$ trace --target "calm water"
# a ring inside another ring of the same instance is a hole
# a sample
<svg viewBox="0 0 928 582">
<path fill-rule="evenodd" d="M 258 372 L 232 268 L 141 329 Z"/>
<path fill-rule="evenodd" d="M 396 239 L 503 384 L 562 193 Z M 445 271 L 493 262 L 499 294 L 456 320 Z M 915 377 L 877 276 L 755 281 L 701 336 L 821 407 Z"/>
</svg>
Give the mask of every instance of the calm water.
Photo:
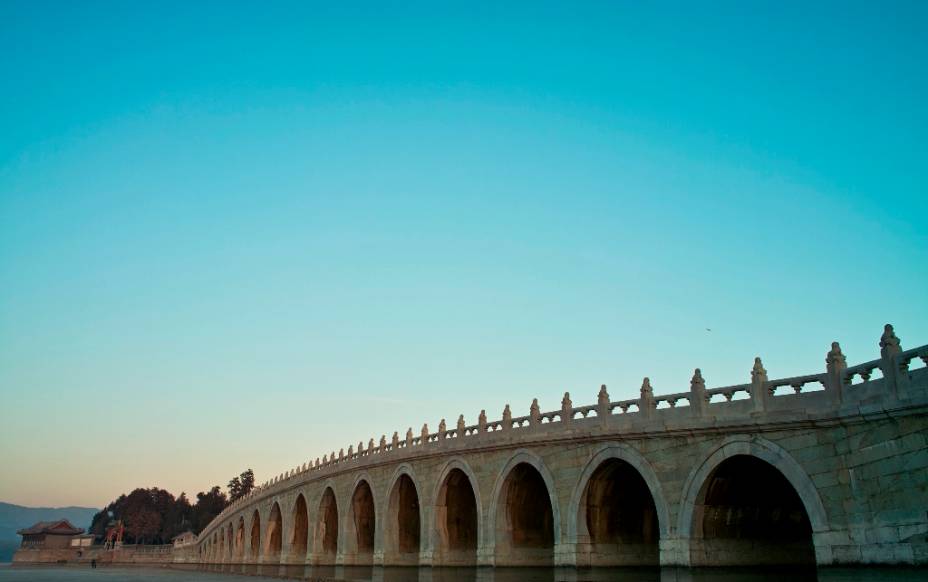
<svg viewBox="0 0 928 582">
<path fill-rule="evenodd" d="M 0 582 L 223 582 L 272 580 L 287 577 L 315 580 L 343 580 L 381 582 L 590 582 L 608 581 L 629 582 L 770 582 L 787 580 L 791 582 L 819 581 L 826 582 L 893 582 L 928 581 L 928 569 L 867 569 L 861 568 L 809 570 L 713 569 L 598 569 L 594 571 L 563 569 L 421 568 L 312 568 L 238 567 L 236 572 L 222 572 L 198 570 L 155 569 L 102 567 L 92 570 L 88 567 L 14 567 L 0 564 Z"/>
</svg>

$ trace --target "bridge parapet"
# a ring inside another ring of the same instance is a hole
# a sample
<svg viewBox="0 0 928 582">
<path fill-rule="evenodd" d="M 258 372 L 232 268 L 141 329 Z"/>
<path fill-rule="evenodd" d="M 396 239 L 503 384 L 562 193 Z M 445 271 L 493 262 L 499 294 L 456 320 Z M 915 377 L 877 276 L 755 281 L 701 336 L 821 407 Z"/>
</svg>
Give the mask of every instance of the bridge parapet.
<svg viewBox="0 0 928 582">
<path fill-rule="evenodd" d="M 574 407 L 569 393 L 565 393 L 559 409 L 543 412 L 534 400 L 527 415 L 514 417 L 508 403 L 498 420 L 488 420 L 482 410 L 476 424 L 467 425 L 462 414 L 450 429 L 443 418 L 434 432 L 425 424 L 416 436 L 410 426 L 402 440 L 397 430 L 388 441 L 386 435 L 343 449 L 306 462 L 271 479 L 225 509 L 200 535 L 205 540 L 215 528 L 245 507 L 279 495 L 308 482 L 321 482 L 344 472 L 362 472 L 380 465 L 396 465 L 417 459 L 458 455 L 469 452 L 580 439 L 598 440 L 681 434 L 708 427 L 737 426 L 750 428 L 767 424 L 828 419 L 860 414 L 862 410 L 890 410 L 908 401 L 928 399 L 924 370 L 913 371 L 913 362 L 919 359 L 928 367 L 928 345 L 904 351 L 891 325 L 887 325 L 880 340 L 881 358 L 848 367 L 837 341 L 825 356 L 826 370 L 818 373 L 769 380 L 760 358 L 755 358 L 749 383 L 707 389 L 701 370 L 696 368 L 688 391 L 656 395 L 648 377 L 643 380 L 639 398 L 611 401 L 605 384 L 601 387 L 595 404 Z M 922 374 L 919 382 L 911 382 L 912 373 Z"/>
</svg>

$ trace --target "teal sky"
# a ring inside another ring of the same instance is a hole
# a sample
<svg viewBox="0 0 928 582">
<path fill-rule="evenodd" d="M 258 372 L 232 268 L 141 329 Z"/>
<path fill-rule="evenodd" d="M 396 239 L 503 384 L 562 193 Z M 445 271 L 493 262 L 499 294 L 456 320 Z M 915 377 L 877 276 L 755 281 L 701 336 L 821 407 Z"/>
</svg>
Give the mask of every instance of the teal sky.
<svg viewBox="0 0 928 582">
<path fill-rule="evenodd" d="M 821 371 L 830 341 L 840 340 L 851 363 L 877 358 L 882 324 L 893 322 L 905 348 L 928 343 L 928 73 L 928 3 L 916 2 L 505 3 L 411 3 L 333 8 L 332 3 L 53 3 L 6 1 L 0 4 L 0 467 L 0 500 L 30 505 L 101 504 L 136 486 L 160 486 L 190 495 L 252 467 L 260 480 L 340 447 L 464 414 L 470 424 L 483 407 L 495 419 L 508 401 L 522 415 L 536 396 L 544 409 L 556 409 L 566 389 L 576 405 L 592 403 L 602 382 L 615 400 L 636 397 L 643 375 L 662 393 L 684 391 L 697 365 L 711 386 L 748 382 L 753 356 L 760 355 L 772 377 Z"/>
</svg>

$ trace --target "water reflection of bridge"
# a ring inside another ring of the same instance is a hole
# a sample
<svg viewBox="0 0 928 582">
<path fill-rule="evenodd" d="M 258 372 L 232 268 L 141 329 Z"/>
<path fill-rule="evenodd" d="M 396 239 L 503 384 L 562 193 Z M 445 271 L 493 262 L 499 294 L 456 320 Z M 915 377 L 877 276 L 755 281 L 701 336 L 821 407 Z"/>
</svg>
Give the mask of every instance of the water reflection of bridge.
<svg viewBox="0 0 928 582">
<path fill-rule="evenodd" d="M 574 407 L 568 394 L 557 411 L 542 412 L 534 402 L 528 416 L 512 417 L 508 405 L 501 419 L 466 425 L 462 416 L 451 429 L 442 421 L 437 430 L 384 438 L 327 455 L 277 477 L 227 509 L 203 531 L 188 560 L 206 564 L 313 565 L 562 566 L 895 563 L 928 563 L 928 492 L 928 346 L 905 351 L 889 325 L 880 340 L 881 358 L 848 368 L 837 343 L 827 354 L 825 372 L 770 381 L 759 358 L 754 363 L 749 384 L 708 389 L 698 369 L 687 392 L 656 396 L 646 378 L 638 399 L 612 402 L 604 386 L 595 405 Z"/>
</svg>

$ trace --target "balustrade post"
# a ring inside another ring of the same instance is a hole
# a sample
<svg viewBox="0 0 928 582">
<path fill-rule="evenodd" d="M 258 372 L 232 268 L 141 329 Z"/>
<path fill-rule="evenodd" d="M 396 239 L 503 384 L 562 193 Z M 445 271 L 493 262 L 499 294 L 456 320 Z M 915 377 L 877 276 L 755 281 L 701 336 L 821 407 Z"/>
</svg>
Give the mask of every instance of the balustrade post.
<svg viewBox="0 0 928 582">
<path fill-rule="evenodd" d="M 406 442 L 406 447 L 408 448 L 412 446 L 413 442 L 413 434 L 412 429 L 410 426 L 407 431 L 405 440 Z"/>
<path fill-rule="evenodd" d="M 655 408 L 655 404 L 652 385 L 651 387 L 649 377 L 644 377 L 640 392 L 640 396 L 638 405 L 639 411 L 643 418 L 647 419 L 651 417 Z"/>
<path fill-rule="evenodd" d="M 460 439 L 465 436 L 466 425 L 463 414 L 461 414 L 458 419 L 456 429 L 456 437 Z"/>
<path fill-rule="evenodd" d="M 843 400 L 844 382 L 845 373 L 847 366 L 845 357 L 838 342 L 836 341 L 831 343 L 831 349 L 826 355 L 826 389 L 831 395 L 832 400 L 835 405 L 840 405 Z"/>
<path fill-rule="evenodd" d="M 502 419 L 502 431 L 507 434 L 512 428 L 512 418 L 510 406 L 509 404 L 506 404 L 503 412 Z"/>
<path fill-rule="evenodd" d="M 690 406 L 693 416 L 702 416 L 705 410 L 707 400 L 706 395 L 705 382 L 701 374 L 701 370 L 697 367 L 691 380 L 690 401 Z"/>
<path fill-rule="evenodd" d="M 439 424 L 437 433 L 438 435 L 438 440 L 439 444 L 443 444 L 446 437 L 447 430 L 446 426 L 446 422 L 444 418 L 442 418 Z"/>
<path fill-rule="evenodd" d="M 763 412 L 767 407 L 768 390 L 767 385 L 768 379 L 767 372 L 763 365 L 760 357 L 755 357 L 753 367 L 751 373 L 751 390 L 752 410 L 755 412 Z"/>
<path fill-rule="evenodd" d="M 482 409 L 479 415 L 478 420 L 478 432 L 481 434 L 485 434 L 487 431 L 487 419 L 485 409 Z"/>
<path fill-rule="evenodd" d="M 891 324 L 886 324 L 879 343 L 881 350 L 881 362 L 880 366 L 888 392 L 897 399 L 903 399 L 907 397 L 908 377 L 907 371 L 903 370 L 898 357 L 902 353 L 901 340 L 897 337 Z"/>
<path fill-rule="evenodd" d="M 601 424 L 605 425 L 610 414 L 610 398 L 607 389 L 607 387 L 604 383 L 599 390 L 597 402 L 597 414 L 601 421 Z"/>
<path fill-rule="evenodd" d="M 535 428 L 540 424 L 540 410 L 537 398 L 534 398 L 530 407 L 529 421 L 530 427 Z"/>
<path fill-rule="evenodd" d="M 573 417 L 573 410 L 572 401 L 569 392 L 565 392 L 564 396 L 562 400 L 561 419 L 562 422 L 571 422 Z"/>
</svg>

